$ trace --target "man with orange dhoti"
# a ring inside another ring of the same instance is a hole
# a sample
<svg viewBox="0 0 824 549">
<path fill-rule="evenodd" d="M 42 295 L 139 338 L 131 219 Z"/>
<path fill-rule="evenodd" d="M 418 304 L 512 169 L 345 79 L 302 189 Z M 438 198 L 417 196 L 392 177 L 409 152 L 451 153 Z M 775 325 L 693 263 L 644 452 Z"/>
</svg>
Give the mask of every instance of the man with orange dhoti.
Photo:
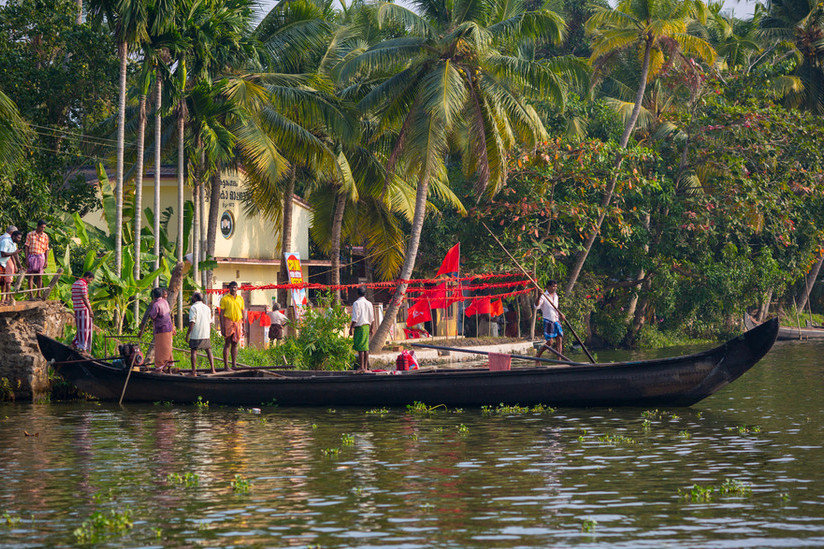
<svg viewBox="0 0 824 549">
<path fill-rule="evenodd" d="M 231 348 L 232 362 L 232 368 L 237 369 L 237 352 L 238 344 L 242 336 L 242 331 L 245 309 L 245 304 L 242 296 L 237 293 L 238 286 L 237 282 L 233 281 L 228 284 L 228 293 L 224 295 L 220 302 L 220 321 L 221 331 L 225 340 L 223 351 L 224 370 L 228 370 L 228 353 Z"/>
</svg>

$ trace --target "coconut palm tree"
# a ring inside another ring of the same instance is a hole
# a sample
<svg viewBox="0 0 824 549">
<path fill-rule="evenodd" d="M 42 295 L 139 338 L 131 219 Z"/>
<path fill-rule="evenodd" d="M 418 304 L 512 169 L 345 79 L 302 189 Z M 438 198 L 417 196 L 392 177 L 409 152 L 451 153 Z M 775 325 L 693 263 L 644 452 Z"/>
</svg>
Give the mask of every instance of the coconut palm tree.
<svg viewBox="0 0 824 549">
<path fill-rule="evenodd" d="M 619 143 L 621 151 L 626 148 L 640 115 L 648 82 L 653 79 L 664 66 L 667 58 L 676 55 L 696 56 L 708 62 L 714 62 L 715 52 L 708 42 L 690 33 L 688 28 L 695 22 L 705 22 L 707 9 L 702 0 L 620 0 L 615 8 L 598 8 L 587 23 L 587 30 L 594 35 L 591 60 L 595 65 L 596 73 L 610 68 L 622 53 L 636 54 L 641 59 L 638 82 L 632 109 L 625 121 L 625 127 Z M 600 212 L 593 229 L 575 260 L 565 287 L 565 294 L 570 295 L 601 227 L 614 192 L 619 170 L 624 156 L 620 151 L 616 158 L 613 175 L 607 185 L 600 207 Z M 633 55 L 627 55 L 624 59 L 634 59 Z"/>
<path fill-rule="evenodd" d="M 116 178 L 115 195 L 116 199 L 115 272 L 117 276 L 121 276 L 122 259 L 123 184 L 124 176 L 125 130 L 128 56 L 130 45 L 147 39 L 148 0 L 90 0 L 89 5 L 90 14 L 95 17 L 105 16 L 116 38 L 120 64 L 118 110 Z"/>
<path fill-rule="evenodd" d="M 5 171 L 23 157 L 26 146 L 30 138 L 30 129 L 20 114 L 15 103 L 0 90 L 0 171 Z"/>
<path fill-rule="evenodd" d="M 358 103 L 360 110 L 378 121 L 378 135 L 391 134 L 387 166 L 388 175 L 398 173 L 416 184 L 415 210 L 400 279 L 408 281 L 414 268 L 430 185 L 433 181 L 446 182 L 445 157 L 457 135 L 468 135 L 459 151 L 465 173 L 475 181 L 478 194 L 492 195 L 506 179 L 507 153 L 519 140 L 529 146 L 546 139 L 546 132 L 537 113 L 527 101 L 529 97 L 544 97 L 559 103 L 563 101 L 571 66 L 555 60 L 536 62 L 518 55 L 518 47 L 534 41 L 560 43 L 564 33 L 564 23 L 560 16 L 547 10 L 525 11 L 521 2 L 500 2 L 492 0 L 417 0 L 413 10 L 391 3 L 379 4 L 379 23 L 398 25 L 406 31 L 406 36 L 382 41 L 346 62 L 341 69 L 341 79 L 357 81 L 370 90 Z M 371 345 L 373 351 L 382 348 L 406 290 L 406 284 L 401 282 Z"/>
<path fill-rule="evenodd" d="M 817 114 L 824 114 L 824 4 L 815 0 L 770 0 L 767 4 L 767 13 L 761 20 L 762 33 L 768 40 L 792 44 L 797 63 L 792 75 L 799 81 L 800 85 L 788 91 L 786 101 L 792 106 L 800 107 Z"/>
</svg>

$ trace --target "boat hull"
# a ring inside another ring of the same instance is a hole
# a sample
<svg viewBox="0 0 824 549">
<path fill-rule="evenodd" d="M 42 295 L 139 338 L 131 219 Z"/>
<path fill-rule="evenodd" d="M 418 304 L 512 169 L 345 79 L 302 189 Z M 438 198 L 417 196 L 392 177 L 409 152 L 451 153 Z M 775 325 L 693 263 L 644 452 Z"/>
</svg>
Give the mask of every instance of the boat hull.
<svg viewBox="0 0 824 549">
<path fill-rule="evenodd" d="M 793 341 L 816 340 L 824 340 L 824 328 L 807 326 L 803 327 L 781 326 L 778 328 L 777 341 Z M 744 319 L 744 325 L 747 330 L 754 329 L 757 325 L 750 316 L 745 314 Z"/>
<path fill-rule="evenodd" d="M 776 338 L 779 324 L 774 319 L 716 348 L 697 354 L 658 360 L 603 364 L 516 368 L 508 371 L 468 369 L 423 370 L 393 374 L 379 373 L 281 371 L 275 374 L 252 370 L 229 376 L 188 376 L 133 371 L 124 393 L 124 401 L 193 403 L 200 399 L 216 404 L 255 406 L 275 403 L 284 406 L 402 406 L 416 401 L 451 406 L 472 406 L 506 404 L 588 407 L 593 406 L 689 406 L 715 393 L 748 370 L 770 350 Z M 85 359 L 70 348 L 45 336 L 37 338 L 46 360 L 54 361 L 55 371 L 80 390 L 103 400 L 120 400 L 128 372 L 102 361 Z"/>
</svg>

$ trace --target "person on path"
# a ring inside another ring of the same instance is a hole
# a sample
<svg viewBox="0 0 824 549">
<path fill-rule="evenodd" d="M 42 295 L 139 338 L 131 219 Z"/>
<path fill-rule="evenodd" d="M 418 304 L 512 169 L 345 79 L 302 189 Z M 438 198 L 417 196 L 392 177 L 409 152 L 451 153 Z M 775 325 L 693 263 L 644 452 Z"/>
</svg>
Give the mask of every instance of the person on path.
<svg viewBox="0 0 824 549">
<path fill-rule="evenodd" d="M 13 279 L 13 275 L 19 270 L 17 252 L 18 254 L 18 245 L 22 239 L 22 233 L 16 230 L 11 233 L 4 233 L 0 238 L 0 276 L 0 280 L 1 284 L 0 289 L 4 294 L 0 304 L 14 305 L 14 300 L 10 292 L 12 287 Z"/>
<path fill-rule="evenodd" d="M 369 370 L 369 358 L 368 354 L 370 337 L 374 332 L 373 324 L 374 322 L 374 308 L 372 303 L 366 299 L 366 287 L 360 286 L 357 290 L 359 298 L 352 304 L 352 319 L 349 332 L 353 339 L 353 345 L 358 354 L 358 372 L 365 372 Z"/>
<path fill-rule="evenodd" d="M 155 368 L 160 371 L 167 370 L 173 364 L 172 345 L 175 329 L 171 319 L 170 307 L 163 295 L 163 289 L 158 287 L 153 289 L 151 293 L 152 301 L 141 321 L 138 338 L 142 336 L 148 320 L 152 319 L 154 331 L 154 358 Z"/>
<path fill-rule="evenodd" d="M 72 284 L 71 289 L 72 303 L 74 312 L 76 329 L 76 335 L 73 341 L 73 347 L 83 354 L 89 354 L 91 351 L 93 331 L 93 315 L 88 293 L 88 286 L 94 279 L 94 274 L 90 271 L 85 271 L 83 276 Z"/>
<path fill-rule="evenodd" d="M 242 336 L 243 324 L 245 313 L 245 304 L 242 296 L 237 293 L 238 286 L 237 282 L 233 281 L 228 284 L 228 293 L 224 295 L 220 302 L 220 319 L 221 331 L 225 340 L 223 351 L 224 370 L 228 370 L 228 354 L 231 347 L 232 363 L 232 368 L 237 369 L 237 348 Z"/>
<path fill-rule="evenodd" d="M 39 299 L 41 295 L 40 291 L 42 288 L 42 278 L 46 265 L 49 246 L 49 237 L 45 230 L 47 223 L 43 219 L 37 222 L 36 229 L 28 233 L 24 246 L 25 250 L 27 271 L 30 275 L 28 284 L 29 290 L 32 290 L 30 299 Z"/>
<path fill-rule="evenodd" d="M 198 350 L 204 350 L 211 369 L 211 373 L 216 373 L 210 340 L 211 312 L 209 308 L 203 301 L 202 295 L 196 291 L 192 296 L 191 301 L 192 304 L 189 311 L 189 322 L 187 334 L 191 355 L 192 373 L 193 377 L 197 375 L 196 370 L 197 354 Z"/>
<path fill-rule="evenodd" d="M 288 317 L 281 312 L 280 304 L 273 300 L 272 311 L 267 313 L 267 315 L 271 322 L 269 329 L 268 335 L 270 342 L 274 342 L 276 346 L 279 342 L 283 337 L 285 323 L 288 321 Z"/>
<path fill-rule="evenodd" d="M 543 292 L 536 305 L 536 310 L 540 310 L 543 318 L 544 338 L 545 342 L 537 352 L 537 357 L 540 357 L 547 348 L 554 348 L 559 354 L 563 354 L 563 329 L 560 321 L 565 320 L 565 316 L 558 309 L 559 301 L 559 297 L 557 293 L 557 281 L 551 279 L 548 284 L 545 292 Z M 554 347 L 552 343 L 554 339 Z"/>
</svg>

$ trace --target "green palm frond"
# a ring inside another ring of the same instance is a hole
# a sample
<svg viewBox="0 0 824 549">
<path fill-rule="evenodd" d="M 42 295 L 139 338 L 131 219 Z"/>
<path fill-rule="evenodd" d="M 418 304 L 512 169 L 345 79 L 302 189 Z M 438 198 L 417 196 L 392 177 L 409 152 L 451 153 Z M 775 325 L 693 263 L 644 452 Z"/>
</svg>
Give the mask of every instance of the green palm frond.
<svg viewBox="0 0 824 549">
<path fill-rule="evenodd" d="M 413 35 L 427 38 L 435 36 L 436 32 L 426 19 L 413 11 L 398 4 L 389 2 L 379 3 L 378 12 L 378 21 L 379 25 L 384 25 L 390 22 L 394 22 L 398 23 L 410 31 Z"/>
<path fill-rule="evenodd" d="M 535 41 L 541 43 L 560 44 L 566 35 L 566 24 L 561 16 L 553 11 L 541 10 L 518 14 L 488 27 L 489 31 L 498 43 L 506 43 L 528 41 Z"/>
</svg>

